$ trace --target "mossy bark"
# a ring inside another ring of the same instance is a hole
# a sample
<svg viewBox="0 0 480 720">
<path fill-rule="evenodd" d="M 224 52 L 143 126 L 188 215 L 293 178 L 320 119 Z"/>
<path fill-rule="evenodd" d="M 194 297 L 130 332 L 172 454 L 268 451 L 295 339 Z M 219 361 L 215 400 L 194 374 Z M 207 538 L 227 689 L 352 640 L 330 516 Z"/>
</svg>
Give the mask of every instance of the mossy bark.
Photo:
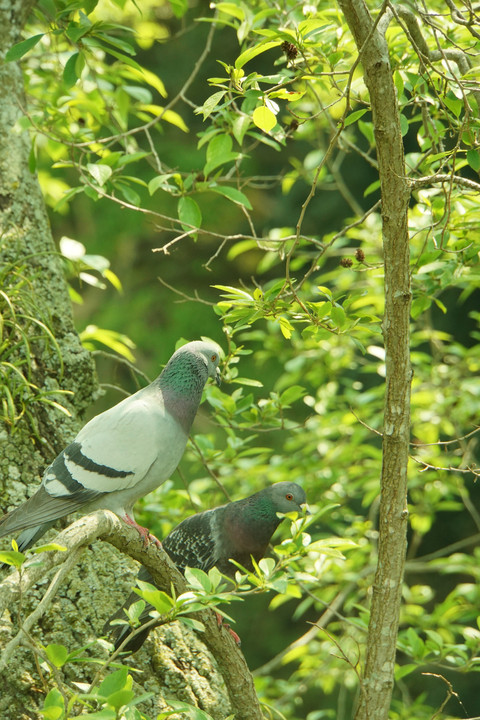
<svg viewBox="0 0 480 720">
<path fill-rule="evenodd" d="M 78 431 L 82 413 L 93 400 L 98 389 L 91 356 L 83 348 L 74 327 L 69 296 L 61 261 L 54 245 L 45 206 L 37 179 L 29 168 L 30 141 L 27 133 L 17 131 L 15 124 L 25 105 L 22 72 L 17 63 L 3 63 L 6 50 L 21 39 L 21 31 L 33 3 L 29 0 L 0 0 L 0 266 L 6 295 L 11 294 L 11 304 L 4 298 L 0 311 L 9 319 L 4 328 L 0 382 L 5 381 L 1 401 L 7 401 L 9 375 L 6 363 L 17 363 L 32 385 L 19 388 L 11 405 L 5 404 L 4 421 L 0 428 L 0 508 L 4 511 L 22 502 L 39 483 L 44 468 Z M 28 646 L 32 643 L 59 643 L 72 650 L 94 641 L 102 631 L 104 622 L 130 591 L 137 567 L 116 549 L 100 541 L 86 551 L 61 588 L 48 611 L 14 654 L 8 667 L 1 673 L 0 714 L 2 720 L 24 720 L 38 717 L 45 695 L 56 682 L 45 668 L 40 673 L 35 654 Z M 141 671 L 141 692 L 152 692 L 153 696 L 144 711 L 153 713 L 165 707 L 164 695 L 187 700 L 211 713 L 216 718 L 225 718 L 232 710 L 216 662 L 192 632 L 172 626 L 155 632 L 132 663 Z M 47 573 L 14 607 L 9 607 L 0 618 L 0 652 L 18 630 L 18 625 L 40 601 L 50 580 Z M 99 666 L 91 664 L 69 664 L 60 673 L 62 682 L 89 682 Z M 70 418 L 43 400 L 45 391 L 70 390 L 72 395 L 55 397 L 71 412 Z M 90 653 L 102 657 L 102 649 L 93 647 Z M 46 327 L 56 339 L 53 343 Z"/>
</svg>

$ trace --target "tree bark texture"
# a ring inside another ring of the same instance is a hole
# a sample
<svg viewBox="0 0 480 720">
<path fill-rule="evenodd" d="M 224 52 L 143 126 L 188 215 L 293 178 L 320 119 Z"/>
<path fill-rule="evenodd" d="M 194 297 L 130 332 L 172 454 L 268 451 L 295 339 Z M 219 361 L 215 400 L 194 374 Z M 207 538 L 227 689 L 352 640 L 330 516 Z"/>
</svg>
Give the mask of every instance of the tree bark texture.
<svg viewBox="0 0 480 720">
<path fill-rule="evenodd" d="M 407 472 L 409 449 L 411 368 L 409 348 L 409 323 L 411 298 L 409 260 L 408 215 L 409 190 L 406 178 L 399 112 L 386 41 L 376 27 L 364 0 L 339 0 L 339 4 L 358 47 L 371 102 L 381 186 L 385 283 L 385 309 L 383 328 L 386 358 L 386 387 L 384 407 L 383 452 L 377 569 L 374 582 L 364 670 L 360 698 L 355 720 L 387 720 L 394 681 L 394 669 L 406 545 L 407 513 Z"/>
<path fill-rule="evenodd" d="M 0 400 L 4 421 L 0 426 L 0 509 L 5 511 L 21 503 L 36 489 L 44 469 L 79 430 L 79 416 L 92 401 L 98 390 L 92 358 L 82 347 L 74 327 L 69 296 L 61 262 L 54 245 L 43 199 L 36 177 L 29 170 L 30 141 L 27 133 L 18 132 L 14 126 L 25 105 L 21 68 L 15 63 L 3 63 L 5 52 L 22 38 L 21 31 L 33 3 L 29 0 L 0 0 L 0 271 L 3 290 L 11 302 L 0 296 L 0 312 L 4 321 L 0 350 Z M 31 643 L 61 644 L 72 650 L 94 641 L 100 635 L 105 621 L 130 592 L 137 569 L 131 560 L 106 543 L 98 543 L 83 553 L 80 562 L 74 564 L 52 601 L 30 630 L 12 650 L 8 666 L 0 670 L 0 717 L 4 720 L 29 720 L 37 717 L 46 694 L 55 684 L 45 673 L 39 674 Z M 232 713 L 232 706 L 217 661 L 194 633 L 176 624 L 154 631 L 142 649 L 128 663 L 139 669 L 142 687 L 138 692 L 152 692 L 154 697 L 141 707 L 144 712 L 155 714 L 166 707 L 165 695 L 195 704 L 220 720 Z M 6 604 L 0 612 L 0 654 L 18 634 L 19 626 L 42 601 L 51 580 L 44 566 L 36 583 Z M 19 409 L 26 395 L 22 390 L 8 405 L 9 383 L 18 380 L 18 373 L 8 374 L 16 363 L 37 389 L 30 392 L 29 417 Z M 65 682 L 91 682 L 99 665 L 87 664 L 62 667 Z M 71 411 L 71 418 L 39 399 L 44 391 L 70 390 L 72 395 L 54 397 Z M 4 583 L 11 583 L 10 574 L 1 571 Z M 236 717 L 254 718 L 260 715 L 247 714 Z M 13 423 L 8 412 L 18 415 Z M 55 344 L 43 327 L 51 331 Z M 8 543 L 2 540 L 2 548 L 8 548 Z"/>
</svg>

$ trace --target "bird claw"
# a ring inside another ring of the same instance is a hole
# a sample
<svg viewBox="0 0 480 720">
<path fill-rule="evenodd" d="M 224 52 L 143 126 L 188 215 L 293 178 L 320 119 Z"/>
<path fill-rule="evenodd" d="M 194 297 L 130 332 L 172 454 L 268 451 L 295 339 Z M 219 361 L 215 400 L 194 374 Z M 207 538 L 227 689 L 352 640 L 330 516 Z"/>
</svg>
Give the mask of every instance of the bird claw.
<svg viewBox="0 0 480 720">
<path fill-rule="evenodd" d="M 154 535 L 150 533 L 148 529 L 140 525 L 132 518 L 128 515 L 124 515 L 124 520 L 127 524 L 135 528 L 142 538 L 145 549 L 152 541 L 157 547 L 162 548 L 161 542 Z"/>
<path fill-rule="evenodd" d="M 224 622 L 222 616 L 216 612 L 217 624 L 219 628 L 224 627 L 230 634 L 233 638 L 239 648 L 241 644 L 241 640 L 238 634 L 233 630 L 229 624 Z"/>
</svg>

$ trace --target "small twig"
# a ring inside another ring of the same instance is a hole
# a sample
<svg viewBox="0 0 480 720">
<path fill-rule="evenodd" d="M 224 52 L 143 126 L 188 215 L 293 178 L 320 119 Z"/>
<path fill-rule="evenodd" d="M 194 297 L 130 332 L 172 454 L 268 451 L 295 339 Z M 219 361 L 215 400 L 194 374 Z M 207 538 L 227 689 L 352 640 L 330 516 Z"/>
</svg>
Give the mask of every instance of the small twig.
<svg viewBox="0 0 480 720">
<path fill-rule="evenodd" d="M 183 302 L 190 302 L 201 303 L 207 305 L 211 307 L 216 305 L 216 303 L 205 300 L 201 298 L 196 290 L 194 292 L 194 296 L 190 296 L 176 288 L 172 286 L 159 276 L 157 278 L 159 282 L 169 290 L 177 295 L 182 298 Z"/>
<path fill-rule="evenodd" d="M 135 365 L 127 359 L 121 356 L 102 350 L 95 350 L 90 353 L 94 356 L 100 356 L 108 358 L 125 365 L 131 370 L 133 376 L 138 375 L 141 377 L 149 384 L 151 380 L 148 376 Z"/>
<path fill-rule="evenodd" d="M 438 174 L 416 178 L 408 178 L 408 183 L 411 189 L 415 190 L 419 188 L 429 186 L 436 183 L 453 183 L 480 193 L 480 183 L 461 176 L 441 173 Z"/>
<path fill-rule="evenodd" d="M 434 677 L 443 681 L 447 686 L 447 695 L 440 707 L 435 712 L 431 717 L 430 720 L 434 720 L 440 715 L 447 704 L 452 697 L 456 698 L 462 708 L 465 709 L 463 705 L 457 692 L 454 691 L 452 685 L 448 679 L 443 676 L 439 674 L 428 672 L 423 672 L 422 675 Z"/>
<path fill-rule="evenodd" d="M 359 423 L 371 432 L 381 437 L 383 437 L 383 433 L 382 432 L 377 430 L 368 424 L 360 418 L 352 408 L 350 408 L 350 411 L 354 416 Z"/>
<path fill-rule="evenodd" d="M 423 443 L 414 441 L 410 444 L 415 447 L 423 447 L 439 445 L 446 445 L 458 443 L 463 440 L 467 439 L 480 431 L 480 426 L 476 426 L 475 429 L 463 436 L 446 441 L 438 441 L 431 443 Z"/>
<path fill-rule="evenodd" d="M 288 654 L 296 649 L 309 644 L 317 635 L 320 629 L 324 629 L 334 615 L 335 616 L 344 619 L 338 611 L 351 592 L 359 583 L 350 583 L 345 589 L 338 594 L 331 603 L 323 603 L 326 609 L 315 623 L 313 623 L 309 630 L 290 644 L 274 657 L 252 673 L 254 677 L 269 675 L 279 666 L 282 665 L 284 659 Z M 319 601 L 316 595 L 314 600 Z"/>
<path fill-rule="evenodd" d="M 463 539 L 442 548 L 436 551 L 420 557 L 407 561 L 405 568 L 413 572 L 419 572 L 418 566 L 422 566 L 423 571 L 428 568 L 428 563 L 433 560 L 450 555 L 471 545 L 477 546 L 480 541 L 480 532 L 468 538 Z M 431 567 L 432 571 L 437 571 L 437 568 Z"/>
<path fill-rule="evenodd" d="M 480 471 L 475 468 L 470 466 L 465 468 L 456 467 L 450 466 L 446 467 L 433 465 L 423 460 L 412 455 L 408 456 L 417 463 L 423 466 L 421 472 L 429 469 L 434 470 L 442 470 L 452 472 L 457 472 L 465 474 L 472 474 L 476 477 L 480 477 Z"/>
<path fill-rule="evenodd" d="M 229 503 L 233 501 L 228 492 L 217 476 L 211 469 L 204 456 L 200 448 L 192 436 L 190 440 L 190 441 L 198 455 L 200 459 L 202 464 L 210 477 L 212 478 L 219 488 L 224 494 Z"/>
</svg>

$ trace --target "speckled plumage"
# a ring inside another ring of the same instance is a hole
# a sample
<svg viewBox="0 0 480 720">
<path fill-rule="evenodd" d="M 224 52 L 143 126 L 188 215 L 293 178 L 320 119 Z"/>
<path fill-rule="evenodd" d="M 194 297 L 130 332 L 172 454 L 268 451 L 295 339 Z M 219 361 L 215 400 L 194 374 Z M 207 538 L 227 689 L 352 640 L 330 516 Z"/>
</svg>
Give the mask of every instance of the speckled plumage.
<svg viewBox="0 0 480 720">
<path fill-rule="evenodd" d="M 41 485 L 35 494 L 22 505 L 0 518 L 0 537 L 24 530 L 18 539 L 19 550 L 25 550 L 44 534 L 58 518 L 78 510 L 86 512 L 101 508 L 109 509 L 141 530 L 133 519 L 132 507 L 135 501 L 155 489 L 174 472 L 183 454 L 191 425 L 196 414 L 207 378 L 212 377 L 218 382 L 219 347 L 211 342 L 196 341 L 180 347 L 172 356 L 162 372 L 152 383 L 91 420 L 80 431 L 72 443 L 66 447 L 45 471 Z"/>
<path fill-rule="evenodd" d="M 182 573 L 186 567 L 198 568 L 207 572 L 215 566 L 225 575 L 233 577 L 237 568 L 230 562 L 230 558 L 252 570 L 252 556 L 257 561 L 263 557 L 273 534 L 282 520 L 277 514 L 294 511 L 301 512 L 306 500 L 305 492 L 298 484 L 291 482 L 281 482 L 268 487 L 246 498 L 191 516 L 178 525 L 162 542 L 163 548 Z M 106 623 L 104 632 L 111 630 L 108 623 L 112 620 L 126 617 L 123 608 L 127 608 L 139 599 L 137 593 L 132 593 L 121 608 Z M 139 649 L 148 635 L 149 630 L 138 633 L 125 647 L 124 651 L 132 653 Z M 130 632 L 129 626 L 117 625 L 114 630 L 116 648 L 120 645 Z M 145 568 L 140 568 L 138 579 L 145 582 L 153 583 L 151 575 Z M 151 608 L 148 604 L 140 618 L 142 623 L 149 621 Z"/>
</svg>

